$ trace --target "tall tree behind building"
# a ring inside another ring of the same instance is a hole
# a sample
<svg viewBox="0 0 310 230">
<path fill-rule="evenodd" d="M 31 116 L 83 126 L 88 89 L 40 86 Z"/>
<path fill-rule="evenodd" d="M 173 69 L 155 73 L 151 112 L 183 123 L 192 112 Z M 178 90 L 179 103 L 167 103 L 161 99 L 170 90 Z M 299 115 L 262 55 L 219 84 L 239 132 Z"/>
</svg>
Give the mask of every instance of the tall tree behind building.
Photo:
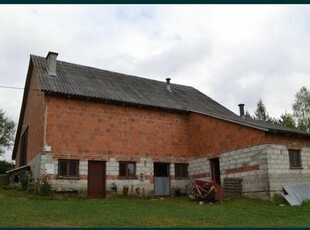
<svg viewBox="0 0 310 230">
<path fill-rule="evenodd" d="M 295 96 L 295 100 L 293 104 L 293 117 L 295 118 L 296 122 L 297 128 L 304 131 L 310 131 L 310 93 L 308 89 L 304 86 L 297 92 Z"/>
<path fill-rule="evenodd" d="M 14 143 L 15 129 L 15 125 L 14 121 L 6 116 L 4 111 L 1 108 L 0 110 L 0 155 L 2 155 L 5 151 L 5 150 L 10 148 L 13 144 Z"/>
<path fill-rule="evenodd" d="M 278 119 L 278 123 L 286 127 L 292 128 L 296 128 L 296 123 L 294 118 L 292 114 L 287 112 L 285 112 L 285 113 L 281 115 L 279 121 Z"/>
<path fill-rule="evenodd" d="M 258 101 L 256 111 L 255 109 L 254 115 L 254 119 L 262 121 L 270 122 L 271 120 L 271 119 L 266 109 L 266 107 L 263 102 L 261 98 Z"/>
</svg>

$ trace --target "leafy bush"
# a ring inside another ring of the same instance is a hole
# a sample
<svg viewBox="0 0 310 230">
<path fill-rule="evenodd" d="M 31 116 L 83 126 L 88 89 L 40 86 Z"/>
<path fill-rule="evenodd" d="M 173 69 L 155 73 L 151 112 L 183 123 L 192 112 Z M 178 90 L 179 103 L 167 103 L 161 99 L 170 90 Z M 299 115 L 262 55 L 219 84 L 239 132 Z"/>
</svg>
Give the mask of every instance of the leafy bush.
<svg viewBox="0 0 310 230">
<path fill-rule="evenodd" d="M 51 186 L 50 179 L 49 175 L 45 174 L 44 174 L 39 177 L 39 184 L 40 188 L 39 190 L 39 194 L 43 196 L 47 196 L 51 194 Z"/>
<path fill-rule="evenodd" d="M 20 175 L 19 180 L 21 187 L 22 190 L 25 191 L 28 189 L 29 177 L 29 176 L 25 174 L 21 176 Z"/>
</svg>

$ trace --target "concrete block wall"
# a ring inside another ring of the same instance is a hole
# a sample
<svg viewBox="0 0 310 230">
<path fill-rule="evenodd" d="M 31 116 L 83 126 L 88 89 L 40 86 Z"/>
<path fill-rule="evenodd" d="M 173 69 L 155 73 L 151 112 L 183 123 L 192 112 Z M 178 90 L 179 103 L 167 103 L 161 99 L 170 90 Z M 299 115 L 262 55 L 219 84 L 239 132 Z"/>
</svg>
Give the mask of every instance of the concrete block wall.
<svg viewBox="0 0 310 230">
<path fill-rule="evenodd" d="M 171 195 L 175 195 L 175 191 L 178 190 L 180 190 L 182 193 L 186 192 L 186 187 L 189 182 L 190 179 L 188 178 L 175 178 L 175 164 L 171 163 L 173 164 L 170 164 L 170 169 L 171 187 Z"/>
<path fill-rule="evenodd" d="M 209 157 L 201 157 L 203 158 L 199 158 L 190 160 L 188 168 L 190 177 L 200 179 L 206 180 L 210 180 L 210 168 Z"/>
<path fill-rule="evenodd" d="M 53 165 L 53 169 L 54 169 L 52 174 L 48 174 L 51 176 L 51 183 L 54 189 L 72 189 L 87 190 L 87 183 L 88 165 L 88 161 L 79 161 L 79 173 L 80 179 L 74 179 L 70 180 L 64 179 L 59 179 L 57 178 L 58 172 L 58 160 L 53 158 L 53 157 L 52 153 L 43 153 L 45 154 L 41 154 L 41 158 L 40 173 L 42 175 L 47 174 L 46 165 Z"/>
<path fill-rule="evenodd" d="M 269 174 L 271 197 L 274 193 L 278 193 L 282 191 L 282 186 L 290 184 L 306 182 L 309 183 L 310 181 L 310 148 L 302 148 L 300 154 L 301 152 L 301 160 L 302 168 L 298 169 L 292 169 L 290 168 L 288 147 L 285 145 L 276 145 L 274 144 L 269 146 L 267 150 L 268 163 L 268 170 Z"/>
<path fill-rule="evenodd" d="M 267 152 L 268 145 L 264 144 L 229 152 L 221 154 L 220 160 L 221 174 L 221 180 L 223 181 L 224 178 L 242 178 L 242 190 L 244 196 L 258 197 L 264 197 L 268 198 L 270 189 L 269 185 L 268 170 Z"/>
<path fill-rule="evenodd" d="M 290 169 L 288 146 L 284 144 L 263 144 L 215 155 L 220 159 L 221 180 L 223 183 L 224 178 L 242 178 L 243 191 L 243 195 L 247 196 L 265 198 L 271 198 L 276 193 L 281 192 L 283 186 L 289 184 L 303 182 L 310 182 L 310 148 L 306 147 L 301 149 L 301 154 L 302 168 L 298 169 Z M 192 177 L 209 180 L 210 178 L 210 165 L 209 160 L 215 157 L 213 156 L 206 157 L 195 159 L 190 161 L 189 170 Z"/>
<path fill-rule="evenodd" d="M 79 164 L 79 176 L 83 178 L 86 178 L 88 174 L 88 161 L 80 161 Z"/>
<path fill-rule="evenodd" d="M 119 163 L 116 158 L 110 158 L 106 163 L 106 176 L 107 174 L 106 188 L 107 192 L 113 194 L 113 192 L 110 187 L 112 183 L 116 184 L 116 185 L 118 189 L 118 194 L 121 194 L 124 186 L 128 186 L 129 190 L 129 194 L 136 194 L 136 188 L 140 188 L 141 189 L 143 188 L 146 193 L 146 194 L 150 194 L 153 190 L 153 184 L 151 184 L 151 180 L 153 173 L 153 162 L 151 158 L 146 157 L 142 157 L 136 163 L 136 179 L 122 179 L 118 178 L 119 174 Z M 140 179 L 140 174 L 142 174 L 141 177 Z"/>
<path fill-rule="evenodd" d="M 269 184 L 267 158 L 267 152 L 266 154 L 267 144 L 262 144 L 264 145 L 259 145 L 228 152 L 216 155 L 199 158 L 191 160 L 189 168 L 190 174 L 192 177 L 200 179 L 210 180 L 210 164 L 209 160 L 218 156 L 220 163 L 221 181 L 222 185 L 224 178 L 243 178 L 243 194 L 246 196 L 253 196 L 268 197 L 269 191 Z"/>
<path fill-rule="evenodd" d="M 284 185 L 301 182 L 310 182 L 310 148 L 302 148 L 301 153 L 302 169 L 290 169 L 288 149 L 286 145 L 264 144 L 220 154 L 215 156 L 209 156 L 190 160 L 189 165 L 189 175 L 193 178 L 210 180 L 210 164 L 209 160 L 215 157 L 219 157 L 220 163 L 221 179 L 223 184 L 224 178 L 242 178 L 243 191 L 243 195 L 247 196 L 265 198 L 271 198 L 274 193 L 279 193 Z M 153 177 L 153 173 L 154 163 L 152 158 L 148 157 L 142 157 L 136 163 L 136 173 L 137 177 L 134 179 L 121 179 L 118 177 L 119 173 L 119 161 L 115 158 L 110 157 L 106 164 L 106 191 L 112 193 L 110 187 L 113 182 L 117 185 L 120 194 L 124 185 L 128 186 L 130 193 L 136 194 L 136 187 L 143 188 L 147 195 L 152 195 L 154 190 Z M 42 174 L 46 173 L 46 164 L 53 164 L 52 184 L 55 189 L 74 189 L 87 190 L 88 160 L 79 160 L 79 173 L 80 179 L 76 180 L 71 180 L 57 179 L 58 171 L 58 160 L 53 158 L 52 153 L 43 153 L 38 155 L 29 162 L 32 168 L 33 174 L 35 178 Z M 184 192 L 189 179 L 176 179 L 174 163 L 170 163 L 171 190 L 172 196 L 177 188 Z"/>
<path fill-rule="evenodd" d="M 136 188 L 144 189 L 146 195 L 152 195 L 154 191 L 153 176 L 153 172 L 154 164 L 152 159 L 148 157 L 144 157 L 139 160 L 136 164 L 136 179 L 125 179 L 119 178 L 119 163 L 116 158 L 110 158 L 106 163 L 106 186 L 107 194 L 111 194 L 115 193 L 111 189 L 111 184 L 113 183 L 117 185 L 118 189 L 118 194 L 121 194 L 124 186 L 129 186 L 129 194 L 136 194 Z M 82 160 L 79 161 L 79 179 L 74 179 L 70 180 L 66 179 L 57 179 L 58 171 L 58 160 L 53 158 L 53 153 L 43 153 L 32 161 L 31 165 L 40 169 L 40 172 L 36 174 L 35 178 L 38 178 L 39 176 L 47 173 L 46 169 L 46 165 L 53 165 L 53 173 L 50 173 L 51 178 L 51 182 L 54 189 L 72 189 L 87 190 L 88 161 Z M 186 186 L 189 180 L 187 179 L 174 179 L 175 174 L 174 165 L 172 162 L 170 165 L 171 189 L 171 194 L 173 195 L 176 189 L 181 189 L 181 191 L 185 191 Z"/>
<path fill-rule="evenodd" d="M 32 160 L 28 162 L 28 166 L 29 165 L 31 166 L 32 176 L 34 178 L 38 178 L 41 173 L 41 153 L 38 153 Z"/>
<path fill-rule="evenodd" d="M 106 188 L 108 193 L 113 193 L 110 188 L 112 183 L 117 184 L 118 192 L 121 193 L 124 186 L 129 186 L 129 193 L 137 194 L 136 193 L 135 189 L 139 187 L 140 189 L 144 189 L 146 195 L 152 195 L 154 191 L 154 186 L 153 182 L 154 174 L 154 163 L 152 158 L 146 157 L 142 157 L 136 164 L 136 173 L 137 179 L 122 179 L 118 178 L 119 170 L 119 162 L 117 162 L 115 158 L 110 158 L 108 162 L 106 163 L 107 167 L 107 184 Z M 171 190 L 171 194 L 173 195 L 176 189 L 180 189 L 184 192 L 189 179 L 174 179 L 175 173 L 174 163 L 171 163 L 170 166 Z M 141 179 L 140 174 L 142 177 Z"/>
</svg>

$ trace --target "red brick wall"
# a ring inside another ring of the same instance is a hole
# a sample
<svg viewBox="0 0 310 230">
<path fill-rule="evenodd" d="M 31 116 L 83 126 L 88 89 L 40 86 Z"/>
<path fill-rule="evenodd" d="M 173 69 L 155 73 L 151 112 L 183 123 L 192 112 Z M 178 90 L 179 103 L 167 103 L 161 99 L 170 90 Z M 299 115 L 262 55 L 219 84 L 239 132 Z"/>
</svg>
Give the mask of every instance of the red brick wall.
<svg viewBox="0 0 310 230">
<path fill-rule="evenodd" d="M 133 160 L 148 156 L 152 157 L 154 161 L 170 161 L 189 157 L 189 143 L 187 127 L 188 116 L 178 114 L 158 111 L 150 109 L 141 109 L 118 105 L 75 100 L 66 98 L 45 96 L 48 107 L 47 143 L 51 146 L 55 158 L 62 158 L 88 160 L 105 160 L 109 157 L 114 157 L 120 160 Z"/>
<path fill-rule="evenodd" d="M 38 153 L 42 152 L 44 143 L 43 144 L 44 138 L 43 140 L 44 128 L 44 94 L 38 91 L 38 86 L 35 74 L 33 72 L 30 80 L 30 84 L 29 88 L 32 89 L 28 91 L 27 103 L 25 108 L 25 112 L 22 125 L 23 125 L 21 135 L 22 135 L 28 125 L 28 133 L 27 156 L 27 162 L 34 158 Z M 19 145 L 16 157 L 16 166 L 19 166 L 21 146 L 19 142 Z M 21 142 L 21 137 L 20 140 Z"/>
<path fill-rule="evenodd" d="M 189 116 L 147 109 L 140 109 L 125 106 L 83 101 L 67 98 L 45 96 L 48 107 L 47 143 L 52 146 L 52 150 L 55 158 L 62 158 L 88 160 L 106 160 L 110 157 L 115 157 L 119 160 L 137 160 L 141 157 L 151 156 L 154 161 L 170 162 L 177 161 L 187 161 L 187 157 L 197 157 L 209 154 L 217 154 L 255 145 L 267 143 L 290 144 L 295 143 L 299 146 L 309 145 L 310 140 L 301 141 L 297 139 L 280 136 L 267 135 L 263 131 L 192 112 Z"/>
<path fill-rule="evenodd" d="M 286 145 L 288 149 L 297 149 L 301 150 L 303 146 L 304 147 L 310 147 L 310 138 L 301 138 L 288 136 L 282 135 L 277 135 L 267 134 L 266 137 L 266 141 L 271 144 L 277 144 Z"/>
<path fill-rule="evenodd" d="M 263 131 L 244 126 L 203 115 L 195 113 L 191 113 L 189 116 L 189 127 L 191 146 L 191 151 L 194 156 L 204 156 L 210 154 L 217 154 L 242 148 L 260 144 L 265 143 L 265 132 Z"/>
</svg>

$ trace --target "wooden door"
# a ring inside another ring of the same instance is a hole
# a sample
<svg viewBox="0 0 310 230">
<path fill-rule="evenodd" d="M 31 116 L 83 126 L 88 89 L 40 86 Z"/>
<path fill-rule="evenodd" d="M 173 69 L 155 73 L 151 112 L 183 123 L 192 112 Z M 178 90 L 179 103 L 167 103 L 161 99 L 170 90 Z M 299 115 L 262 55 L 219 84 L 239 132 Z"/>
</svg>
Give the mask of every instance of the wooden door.
<svg viewBox="0 0 310 230">
<path fill-rule="evenodd" d="M 89 161 L 88 164 L 88 197 L 93 198 L 101 198 L 106 196 L 106 171 L 105 162 L 101 161 Z"/>
</svg>

